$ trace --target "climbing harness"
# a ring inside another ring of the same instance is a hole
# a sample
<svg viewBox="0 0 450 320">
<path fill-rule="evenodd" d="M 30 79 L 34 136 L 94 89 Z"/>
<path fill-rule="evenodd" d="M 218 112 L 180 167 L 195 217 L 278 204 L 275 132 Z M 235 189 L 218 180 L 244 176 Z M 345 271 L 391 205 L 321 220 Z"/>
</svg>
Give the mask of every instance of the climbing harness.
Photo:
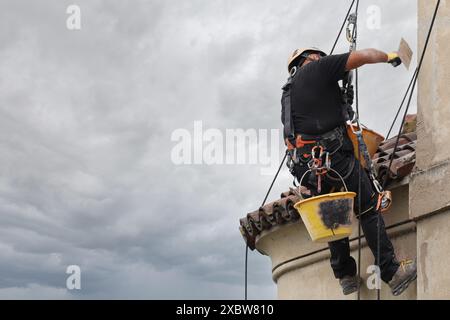
<svg viewBox="0 0 450 320">
<path fill-rule="evenodd" d="M 287 147 L 288 157 L 287 165 L 291 172 L 294 172 L 294 166 L 301 164 L 306 166 L 310 160 L 311 154 L 310 154 L 314 146 L 322 146 L 331 155 L 335 154 L 342 147 L 344 138 L 344 127 L 338 127 L 328 132 L 320 135 L 296 134 L 293 145 L 288 138 L 285 142 Z"/>
</svg>

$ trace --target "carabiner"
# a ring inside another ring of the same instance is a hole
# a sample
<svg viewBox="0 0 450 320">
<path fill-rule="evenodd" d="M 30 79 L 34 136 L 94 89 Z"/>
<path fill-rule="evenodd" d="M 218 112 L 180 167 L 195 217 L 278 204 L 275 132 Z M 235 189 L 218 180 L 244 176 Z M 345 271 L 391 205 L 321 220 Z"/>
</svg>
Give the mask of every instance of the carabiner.
<svg viewBox="0 0 450 320">
<path fill-rule="evenodd" d="M 323 156 L 324 150 L 325 149 L 321 146 L 314 146 L 312 149 L 311 153 L 313 158 L 315 159 L 319 159 Z M 316 150 L 318 149 L 320 150 L 319 155 L 319 157 L 316 157 Z"/>
<path fill-rule="evenodd" d="M 358 136 L 358 135 L 362 135 L 362 127 L 358 119 L 354 120 L 356 121 L 351 122 L 351 124 L 349 125 L 352 132 L 353 133 Z"/>
<path fill-rule="evenodd" d="M 346 30 L 346 35 L 347 41 L 351 44 L 350 47 L 350 51 L 354 51 L 356 49 L 357 31 L 357 17 L 356 13 L 351 13 L 348 18 L 348 22 Z"/>
<path fill-rule="evenodd" d="M 381 185 L 378 180 L 377 180 L 373 174 L 373 173 L 370 174 L 372 182 L 376 191 L 376 192 L 380 194 L 384 192 L 384 191 Z"/>
<path fill-rule="evenodd" d="M 346 34 L 347 40 L 348 42 L 352 43 L 356 41 L 356 34 L 355 34 L 357 19 L 356 13 L 351 13 L 348 18 L 348 22 L 346 30 Z"/>
</svg>

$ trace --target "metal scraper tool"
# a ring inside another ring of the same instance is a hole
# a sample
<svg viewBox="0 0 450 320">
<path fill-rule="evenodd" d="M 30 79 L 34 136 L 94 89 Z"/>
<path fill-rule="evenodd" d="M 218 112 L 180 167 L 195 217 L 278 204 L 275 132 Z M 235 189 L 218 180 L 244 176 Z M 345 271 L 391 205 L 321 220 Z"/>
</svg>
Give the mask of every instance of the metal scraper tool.
<svg viewBox="0 0 450 320">
<path fill-rule="evenodd" d="M 413 54 L 413 52 L 406 40 L 402 38 L 399 46 L 398 53 L 399 56 L 406 68 L 409 70 L 410 65 L 412 60 Z"/>
</svg>

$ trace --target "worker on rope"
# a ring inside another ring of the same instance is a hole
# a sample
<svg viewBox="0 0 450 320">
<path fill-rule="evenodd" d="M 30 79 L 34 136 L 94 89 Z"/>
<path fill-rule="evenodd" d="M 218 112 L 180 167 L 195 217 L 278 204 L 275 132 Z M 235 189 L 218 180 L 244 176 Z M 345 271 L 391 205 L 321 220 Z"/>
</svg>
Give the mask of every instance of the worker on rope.
<svg viewBox="0 0 450 320">
<path fill-rule="evenodd" d="M 322 51 L 316 48 L 296 49 L 289 58 L 288 69 L 290 76 L 287 83 L 283 88 L 282 107 L 282 120 L 284 127 L 284 136 L 288 151 L 288 167 L 298 182 L 312 166 L 317 157 L 326 156 L 332 170 L 318 173 L 313 172 L 306 176 L 304 185 L 310 190 L 312 196 L 341 191 L 342 183 L 333 170 L 341 175 L 350 191 L 358 193 L 359 181 L 361 176 L 360 195 L 361 208 L 355 203 L 355 212 L 360 212 L 360 221 L 367 243 L 375 257 L 379 254 L 379 264 L 382 280 L 388 283 L 394 295 L 400 295 L 416 277 L 416 262 L 409 260 L 399 262 L 396 258 L 393 246 L 387 235 L 383 219 L 378 217 L 378 195 L 375 191 L 367 173 L 355 157 L 352 143 L 347 134 L 346 122 L 354 117 L 351 107 L 353 96 L 353 90 L 350 86 L 343 98 L 343 91 L 339 85 L 339 81 L 344 79 L 347 72 L 367 64 L 384 63 L 388 62 L 395 66 L 402 63 L 397 53 L 388 54 L 374 49 L 368 49 L 328 56 Z M 349 239 L 345 238 L 328 244 L 332 255 L 330 261 L 335 276 L 338 280 L 346 296 L 358 290 L 361 280 L 357 275 L 356 261 L 350 255 Z M 320 155 L 314 153 L 318 148 L 322 151 Z M 378 235 L 380 248 L 377 248 Z M 376 224 L 380 220 L 379 230 Z"/>
</svg>

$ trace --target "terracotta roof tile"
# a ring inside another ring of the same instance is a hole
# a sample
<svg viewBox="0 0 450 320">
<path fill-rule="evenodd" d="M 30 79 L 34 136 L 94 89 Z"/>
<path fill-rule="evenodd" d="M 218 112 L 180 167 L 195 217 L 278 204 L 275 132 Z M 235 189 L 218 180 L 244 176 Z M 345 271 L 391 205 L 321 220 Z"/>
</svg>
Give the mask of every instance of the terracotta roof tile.
<svg viewBox="0 0 450 320">
<path fill-rule="evenodd" d="M 394 148 L 397 137 L 392 138 L 382 143 L 378 149 L 378 151 L 373 158 L 373 163 L 378 175 L 378 179 L 383 182 L 388 179 L 387 185 L 395 180 L 399 180 L 409 175 L 415 165 L 416 149 L 416 145 L 417 135 L 413 131 L 412 133 L 402 134 L 400 137 L 398 146 L 396 150 L 394 159 L 390 171 L 388 168 L 390 161 L 394 152 Z"/>
<path fill-rule="evenodd" d="M 270 203 L 255 211 L 250 213 L 244 218 L 240 220 L 240 226 L 241 233 L 251 249 L 254 250 L 256 236 L 264 230 L 267 230 L 277 225 L 281 225 L 292 221 L 296 221 L 299 219 L 299 215 L 293 206 L 301 199 L 292 193 L 293 192 L 282 193 L 280 200 Z"/>
</svg>

